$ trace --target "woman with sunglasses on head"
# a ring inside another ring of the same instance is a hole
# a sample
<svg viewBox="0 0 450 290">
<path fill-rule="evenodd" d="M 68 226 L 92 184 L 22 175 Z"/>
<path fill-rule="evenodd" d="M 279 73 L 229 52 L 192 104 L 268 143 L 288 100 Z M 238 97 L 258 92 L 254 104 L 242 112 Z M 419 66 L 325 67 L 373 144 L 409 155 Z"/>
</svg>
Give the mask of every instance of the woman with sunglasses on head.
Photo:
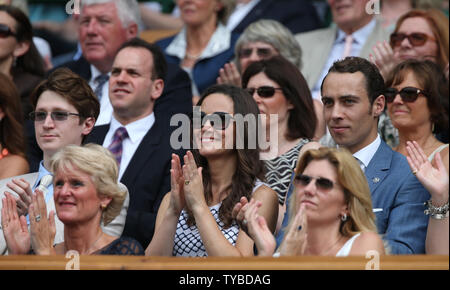
<svg viewBox="0 0 450 290">
<path fill-rule="evenodd" d="M 13 6 L 4 5 L 0 5 L 0 72 L 2 72 L 13 80 L 19 92 L 22 104 L 22 108 L 25 119 L 31 111 L 32 107 L 29 98 L 32 91 L 39 82 L 43 80 L 45 73 L 45 65 L 43 60 L 33 42 L 33 35 L 31 23 L 28 18 L 20 9 Z"/>
<path fill-rule="evenodd" d="M 0 73 L 0 180 L 6 178 L 23 174 L 28 173 L 29 166 L 25 156 L 25 150 L 26 146 L 22 122 L 23 120 L 19 97 L 16 87 L 8 77 L 2 73 Z"/>
<path fill-rule="evenodd" d="M 286 196 L 299 154 L 305 149 L 321 147 L 317 142 L 309 142 L 313 138 L 318 124 L 310 91 L 306 82 L 300 71 L 290 62 L 280 56 L 275 56 L 270 59 L 252 63 L 243 74 L 242 83 L 243 87 L 252 95 L 258 106 L 260 113 L 265 116 L 266 125 L 271 131 L 278 130 L 276 140 L 269 140 L 270 150 L 275 154 L 265 158 L 267 184 L 277 192 L 280 206 L 279 214 L 281 226 L 281 219 L 285 211 L 284 205 Z M 269 115 L 276 115 L 277 119 L 273 118 Z"/>
<path fill-rule="evenodd" d="M 157 256 L 253 256 L 253 241 L 240 228 L 231 215 L 233 207 L 243 196 L 250 200 L 259 200 L 265 204 L 257 212 L 265 217 L 271 230 L 275 230 L 278 206 L 276 193 L 263 183 L 264 177 L 264 164 L 259 158 L 258 135 L 258 108 L 252 98 L 242 89 L 228 85 L 215 85 L 206 90 L 197 104 L 200 108 L 202 119 L 198 121 L 194 111 L 193 126 L 193 141 L 194 149 L 184 156 L 184 165 L 182 166 L 179 158 L 173 154 L 171 174 L 171 190 L 164 198 L 158 211 L 154 236 L 146 251 L 146 255 Z M 257 122 L 242 122 L 243 118 L 252 118 Z"/>
<path fill-rule="evenodd" d="M 381 238 L 377 233 L 369 188 L 365 176 L 354 157 L 345 149 L 338 149 L 324 147 L 306 151 L 300 158 L 295 172 L 294 189 L 289 208 L 289 223 L 284 230 L 286 234 L 284 239 L 274 256 L 297 256 L 302 255 L 335 256 L 365 255 L 370 251 L 376 251 L 380 256 L 385 253 L 384 246 Z M 257 211 L 262 204 L 258 202 L 250 202 L 245 214 L 240 216 L 240 219 L 247 221 L 248 230 L 256 245 L 260 256 L 273 256 L 276 245 L 275 238 L 267 227 L 264 217 L 260 216 Z"/>
<path fill-rule="evenodd" d="M 434 62 L 430 61 L 407 60 L 395 67 L 386 81 L 386 88 L 385 96 L 387 104 L 387 110 L 393 125 L 398 129 L 399 135 L 399 145 L 393 149 L 406 156 L 407 156 L 407 141 L 415 141 L 422 148 L 426 156 L 432 160 L 435 153 L 440 152 L 446 168 L 448 172 L 449 158 L 449 149 L 448 145 L 441 142 L 433 135 L 437 131 L 444 131 L 448 130 L 448 100 L 449 96 L 448 85 L 448 81 L 440 69 Z"/>
</svg>

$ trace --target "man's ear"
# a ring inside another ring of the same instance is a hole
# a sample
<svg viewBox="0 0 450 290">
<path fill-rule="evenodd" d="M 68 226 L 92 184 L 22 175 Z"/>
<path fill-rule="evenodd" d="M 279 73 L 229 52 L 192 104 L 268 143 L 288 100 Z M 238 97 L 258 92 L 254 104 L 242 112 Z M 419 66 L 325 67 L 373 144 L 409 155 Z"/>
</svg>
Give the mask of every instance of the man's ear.
<svg viewBox="0 0 450 290">
<path fill-rule="evenodd" d="M 83 125 L 84 127 L 82 133 L 84 136 L 88 135 L 92 130 L 94 127 L 96 121 L 95 118 L 91 117 L 88 117 L 85 121 L 84 119 Z"/>
<path fill-rule="evenodd" d="M 126 36 L 127 40 L 130 40 L 138 36 L 138 25 L 135 23 L 133 23 L 129 25 L 126 30 Z"/>
<path fill-rule="evenodd" d="M 383 95 L 379 95 L 374 101 L 372 105 L 372 112 L 373 116 L 377 118 L 383 113 L 385 106 L 385 96 Z"/>
<path fill-rule="evenodd" d="M 151 96 L 151 99 L 154 100 L 158 99 L 162 94 L 164 89 L 164 81 L 161 79 L 157 79 L 153 81 L 153 88 Z"/>
</svg>

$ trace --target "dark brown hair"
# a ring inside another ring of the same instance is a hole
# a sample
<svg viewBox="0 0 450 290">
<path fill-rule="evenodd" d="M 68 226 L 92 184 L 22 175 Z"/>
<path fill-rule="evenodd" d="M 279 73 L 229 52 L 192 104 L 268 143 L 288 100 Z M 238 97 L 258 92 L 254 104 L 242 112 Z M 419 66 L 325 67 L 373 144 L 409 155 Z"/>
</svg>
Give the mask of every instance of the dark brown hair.
<svg viewBox="0 0 450 290">
<path fill-rule="evenodd" d="M 295 107 L 289 111 L 288 122 L 288 131 L 285 137 L 290 140 L 301 138 L 305 138 L 312 139 L 317 125 L 317 119 L 314 108 L 313 100 L 307 83 L 303 76 L 296 66 L 281 56 L 275 56 L 270 59 L 252 63 L 245 71 L 242 77 L 242 87 L 247 88 L 249 82 L 252 77 L 260 73 L 264 73 L 267 77 L 278 84 L 282 89 L 285 97 Z"/>
<path fill-rule="evenodd" d="M 31 23 L 26 14 L 20 9 L 16 7 L 8 5 L 0 5 L 0 11 L 4 11 L 16 21 L 15 30 L 17 42 L 28 42 L 30 46 L 27 52 L 23 55 L 17 58 L 16 63 L 16 67 L 22 69 L 26 72 L 36 75 L 41 76 L 45 76 L 45 66 L 44 62 L 33 41 L 33 32 Z"/>
<path fill-rule="evenodd" d="M 398 64 L 389 75 L 386 81 L 386 87 L 391 87 L 403 82 L 409 72 L 412 72 L 420 87 L 425 93 L 428 108 L 430 112 L 430 119 L 431 123 L 435 124 L 435 132 L 439 132 L 448 129 L 449 89 L 449 83 L 441 69 L 437 64 L 429 60 L 422 61 L 413 59 L 410 59 Z"/>
<path fill-rule="evenodd" d="M 255 132 L 250 132 L 248 124 L 244 123 L 244 130 L 237 130 L 235 142 L 239 142 L 244 138 L 244 149 L 230 149 L 236 151 L 237 161 L 237 168 L 233 175 L 231 184 L 224 190 L 230 192 L 223 201 L 219 211 L 219 218 L 225 225 L 225 229 L 232 225 L 233 220 L 231 215 L 233 207 L 240 199 L 244 195 L 249 201 L 252 195 L 254 186 L 257 179 L 265 181 L 265 166 L 259 155 L 260 151 L 257 143 L 255 150 L 248 147 L 248 142 L 249 135 Z M 205 90 L 197 104 L 199 107 L 207 97 L 212 94 L 222 94 L 228 96 L 233 100 L 234 105 L 234 115 L 239 114 L 243 116 L 249 115 L 254 115 L 257 121 L 259 111 L 257 105 L 251 96 L 244 89 L 229 85 L 215 85 Z M 197 149 L 193 149 L 192 151 L 198 166 L 203 168 L 202 173 L 205 197 L 208 203 L 212 198 L 211 178 L 207 159 L 201 155 Z M 188 224 L 192 224 L 193 220 L 193 215 L 189 213 Z"/>
<path fill-rule="evenodd" d="M 0 107 L 6 116 L 0 121 L 0 142 L 4 148 L 7 148 L 10 153 L 25 157 L 25 150 L 26 146 L 22 122 L 23 121 L 21 104 L 19 94 L 14 84 L 7 76 L 0 72 Z"/>
</svg>

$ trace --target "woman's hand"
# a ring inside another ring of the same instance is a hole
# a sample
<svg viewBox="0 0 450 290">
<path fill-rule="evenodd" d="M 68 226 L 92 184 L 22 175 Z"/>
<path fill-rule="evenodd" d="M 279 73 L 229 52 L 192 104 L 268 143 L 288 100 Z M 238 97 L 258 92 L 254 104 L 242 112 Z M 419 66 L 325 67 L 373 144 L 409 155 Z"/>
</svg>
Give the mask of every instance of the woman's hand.
<svg viewBox="0 0 450 290">
<path fill-rule="evenodd" d="M 26 218 L 23 215 L 19 217 L 16 207 L 16 201 L 9 193 L 5 192 L 5 196 L 2 200 L 2 208 L 1 212 L 2 216 L 1 221 L 5 239 L 7 244 L 8 252 L 11 255 L 24 255 L 28 253 L 30 249 L 30 234 L 28 230 Z"/>
<path fill-rule="evenodd" d="M 184 185 L 184 179 L 179 156 L 176 154 L 172 154 L 171 167 L 171 190 L 170 201 L 168 210 L 172 211 L 175 216 L 179 216 L 181 212 L 185 206 Z"/>
<path fill-rule="evenodd" d="M 239 87 L 241 87 L 241 76 L 235 64 L 231 62 L 226 64 L 225 63 L 224 67 L 219 70 L 219 76 L 217 79 L 217 83 L 220 84 L 226 84 L 233 85 Z"/>
<path fill-rule="evenodd" d="M 275 250 L 276 246 L 276 242 L 274 237 L 272 233 L 268 227 L 267 223 L 264 217 L 258 215 L 257 212 L 260 207 L 261 207 L 262 203 L 253 199 L 248 204 L 247 210 L 245 212 L 245 220 L 247 221 L 248 231 L 249 234 L 255 243 L 258 250 L 258 256 L 272 256 Z"/>
<path fill-rule="evenodd" d="M 243 195 L 238 203 L 235 204 L 232 211 L 232 218 L 235 219 L 240 229 L 244 231 L 246 234 L 250 236 L 248 232 L 247 221 L 245 222 L 244 223 L 245 215 L 249 205 L 247 198 Z"/>
<path fill-rule="evenodd" d="M 434 165 L 430 162 L 422 149 L 416 141 L 411 142 L 407 140 L 407 146 L 406 148 L 408 153 L 407 160 L 413 172 L 417 178 L 429 192 L 432 197 L 433 204 L 440 206 L 444 204 L 448 201 L 449 193 L 449 176 L 439 152 L 436 153 L 433 160 Z"/>
<path fill-rule="evenodd" d="M 32 202 L 29 208 L 29 217 L 30 223 L 31 241 L 32 247 L 37 255 L 51 255 L 55 254 L 53 244 L 56 232 L 55 222 L 54 211 L 51 211 L 48 219 L 47 216 L 47 210 L 45 201 L 43 193 L 39 190 L 37 188 L 34 195 L 33 193 Z"/>
<path fill-rule="evenodd" d="M 31 204 L 32 198 L 32 190 L 30 184 L 24 179 L 12 179 L 11 182 L 8 182 L 7 186 L 20 197 L 16 199 L 17 209 L 19 216 L 24 215 L 25 217 L 28 213 L 28 209 L 30 204 Z"/>
<path fill-rule="evenodd" d="M 394 53 L 390 45 L 385 41 L 379 42 L 372 48 L 373 53 L 369 55 L 370 61 L 376 65 L 380 71 L 380 72 L 384 79 L 386 79 L 391 71 L 396 66 L 397 62 L 396 58 L 394 57 Z"/>
<path fill-rule="evenodd" d="M 297 256 L 304 255 L 307 244 L 307 223 L 306 212 L 304 204 L 302 204 L 293 221 L 283 241 L 280 246 L 280 256 Z"/>
<path fill-rule="evenodd" d="M 184 190 L 186 205 L 191 209 L 194 214 L 199 210 L 207 208 L 207 204 L 204 195 L 204 191 L 202 177 L 202 168 L 197 168 L 193 155 L 189 150 L 184 157 L 183 174 L 184 180 Z"/>
</svg>

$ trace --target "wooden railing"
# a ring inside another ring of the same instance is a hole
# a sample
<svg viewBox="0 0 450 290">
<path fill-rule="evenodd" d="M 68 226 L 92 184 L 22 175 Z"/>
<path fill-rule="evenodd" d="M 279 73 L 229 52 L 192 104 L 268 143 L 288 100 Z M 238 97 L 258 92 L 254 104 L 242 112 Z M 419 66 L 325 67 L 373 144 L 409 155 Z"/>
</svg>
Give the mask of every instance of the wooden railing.
<svg viewBox="0 0 450 290">
<path fill-rule="evenodd" d="M 226 270 L 230 271 L 239 270 L 345 270 L 379 269 L 384 270 L 449 270 L 449 256 L 412 255 L 410 256 L 381 256 L 378 260 L 374 258 L 369 259 L 364 257 L 347 257 L 343 258 L 331 257 L 319 257 L 315 256 L 268 258 L 257 257 L 245 258 L 225 258 L 219 257 L 197 258 L 155 257 L 133 256 L 71 256 L 67 258 L 63 256 L 0 256 L 0 270 L 28 270 L 32 269 L 45 270 L 60 270 L 76 268 L 83 270 L 118 270 L 122 269 L 127 270 Z"/>
</svg>

